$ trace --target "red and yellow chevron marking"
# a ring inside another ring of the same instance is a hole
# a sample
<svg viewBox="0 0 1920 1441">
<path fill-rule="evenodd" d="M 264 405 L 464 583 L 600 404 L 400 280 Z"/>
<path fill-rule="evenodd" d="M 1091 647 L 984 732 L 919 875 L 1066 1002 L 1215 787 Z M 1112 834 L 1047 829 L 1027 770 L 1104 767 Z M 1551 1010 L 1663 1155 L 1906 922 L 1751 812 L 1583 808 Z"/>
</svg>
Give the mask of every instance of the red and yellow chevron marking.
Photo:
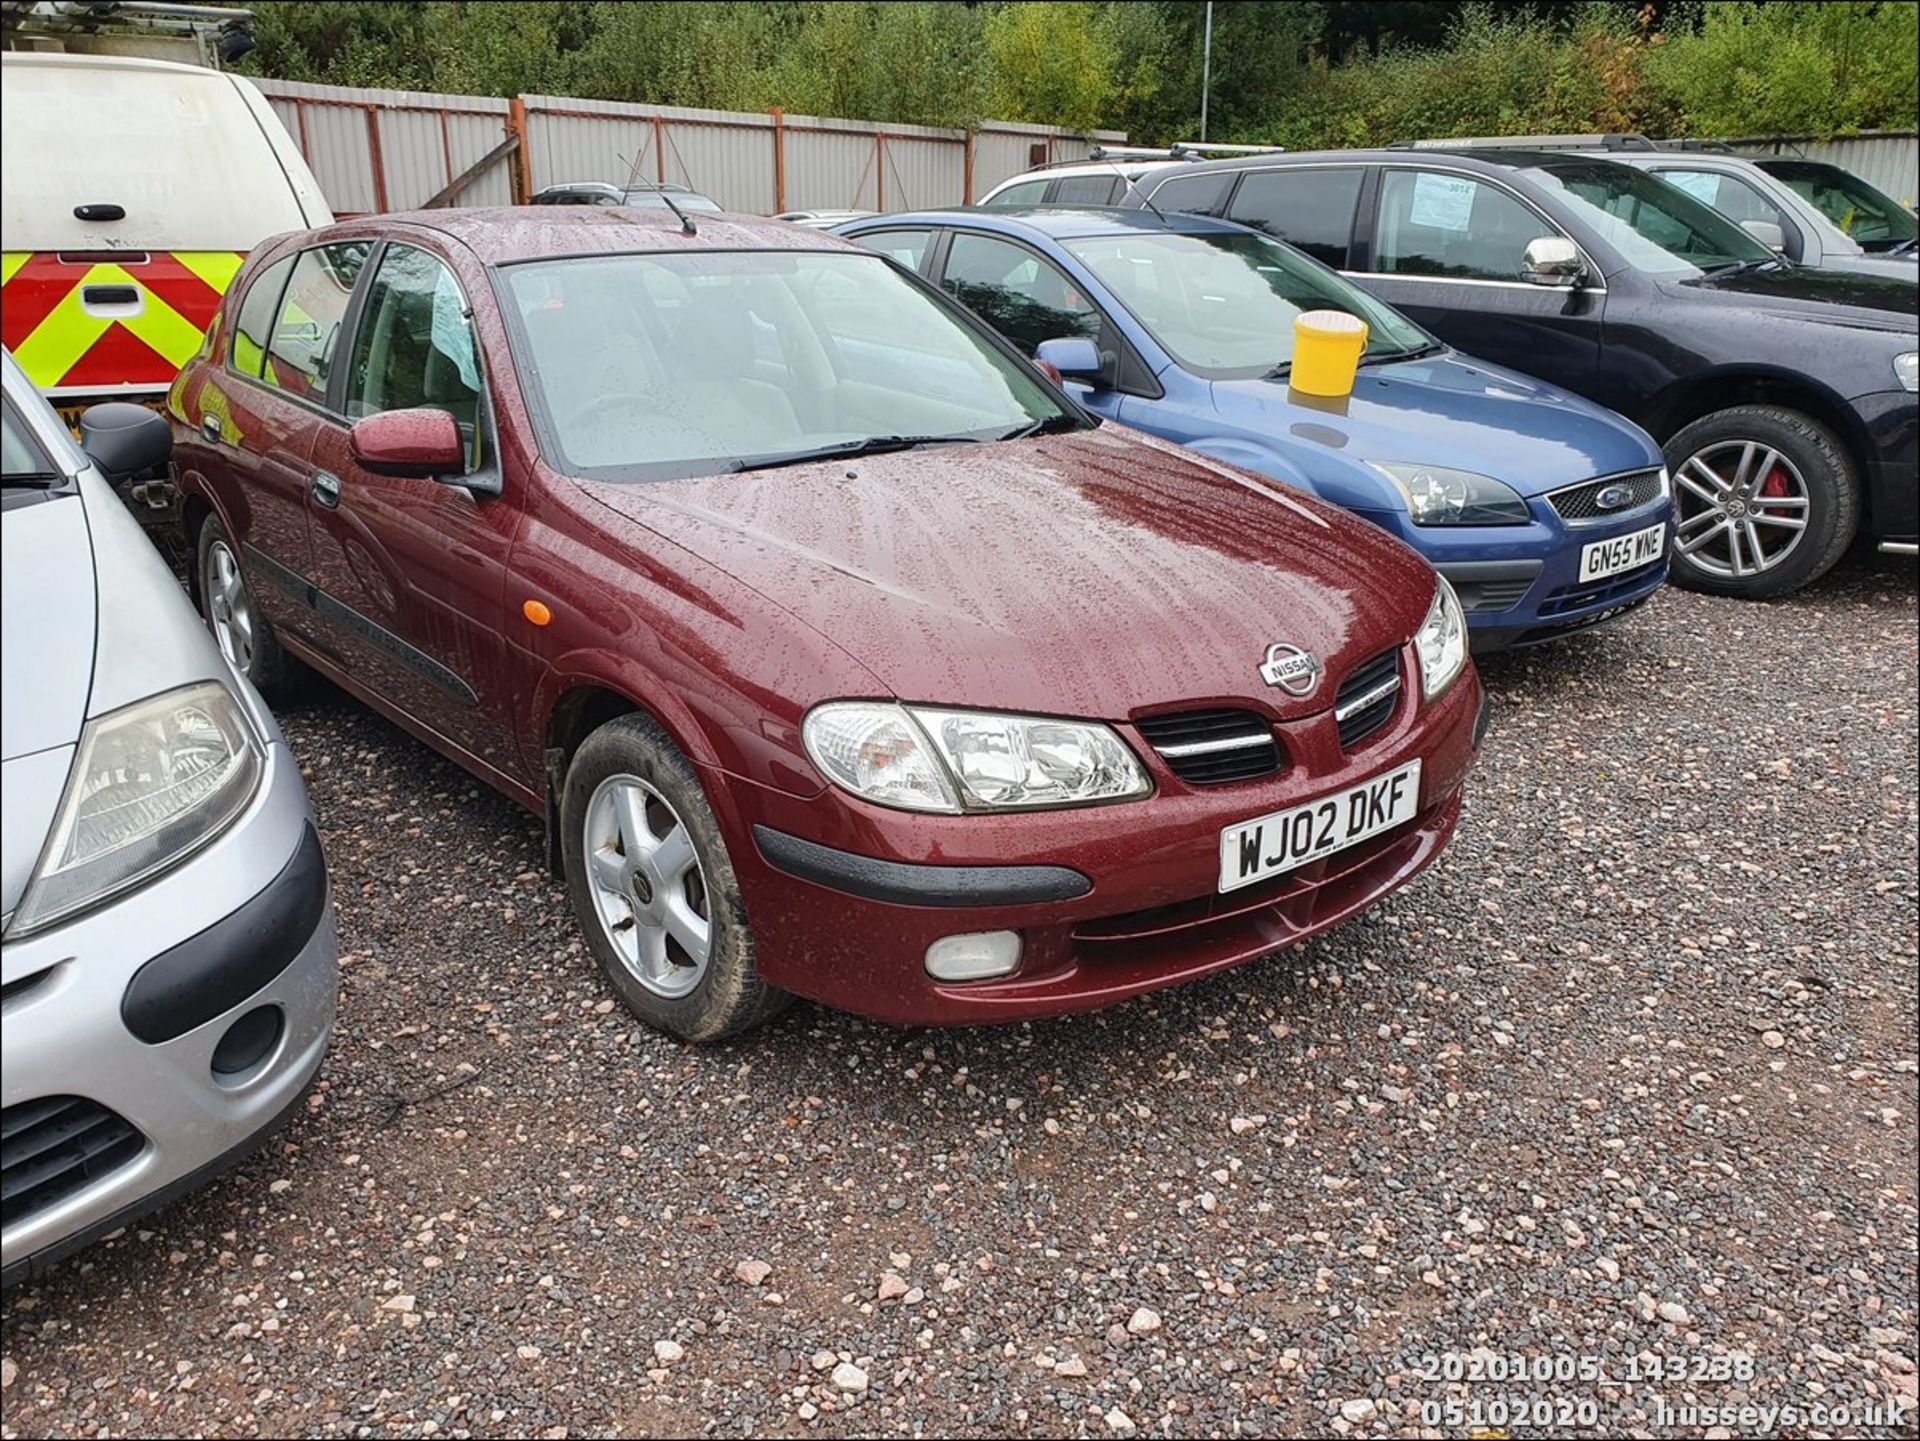
<svg viewBox="0 0 1920 1441">
<path fill-rule="evenodd" d="M 0 336 L 37 388 L 53 392 L 140 386 L 165 390 L 181 366 L 198 350 L 222 296 L 246 257 L 238 252 L 151 252 L 126 256 L 9 251 L 0 256 Z M 133 286 L 139 299 L 133 307 L 114 305 L 104 314 L 90 310 L 82 289 L 100 285 Z"/>
</svg>

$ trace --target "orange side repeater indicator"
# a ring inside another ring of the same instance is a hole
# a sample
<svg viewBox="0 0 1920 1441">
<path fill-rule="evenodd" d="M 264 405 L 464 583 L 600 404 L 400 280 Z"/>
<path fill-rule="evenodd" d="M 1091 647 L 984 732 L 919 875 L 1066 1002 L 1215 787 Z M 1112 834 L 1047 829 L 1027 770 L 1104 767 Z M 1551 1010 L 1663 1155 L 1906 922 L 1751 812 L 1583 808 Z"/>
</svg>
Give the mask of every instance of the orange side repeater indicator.
<svg viewBox="0 0 1920 1441">
<path fill-rule="evenodd" d="M 524 617 L 535 626 L 543 627 L 549 624 L 552 618 L 552 612 L 547 605 L 537 599 L 527 599 L 523 603 L 522 609 Z"/>
</svg>

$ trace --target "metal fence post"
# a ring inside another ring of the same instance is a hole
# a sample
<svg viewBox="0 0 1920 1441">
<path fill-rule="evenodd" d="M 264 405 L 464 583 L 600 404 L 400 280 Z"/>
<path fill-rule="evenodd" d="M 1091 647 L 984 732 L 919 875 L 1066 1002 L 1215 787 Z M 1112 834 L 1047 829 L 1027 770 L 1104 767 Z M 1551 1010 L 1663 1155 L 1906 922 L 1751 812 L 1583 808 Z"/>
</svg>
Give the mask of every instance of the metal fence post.
<svg viewBox="0 0 1920 1441">
<path fill-rule="evenodd" d="M 364 109 L 367 131 L 376 212 L 384 213 L 390 210 L 381 147 L 378 111 L 370 102 Z"/>
<path fill-rule="evenodd" d="M 516 95 L 510 99 L 507 126 L 508 132 L 519 141 L 513 159 L 513 167 L 511 171 L 513 201 L 517 204 L 529 203 L 531 196 L 531 153 L 528 141 L 527 111 L 523 95 Z"/>
<path fill-rule="evenodd" d="M 769 110 L 773 120 L 773 167 L 775 198 L 775 213 L 781 213 L 787 210 L 784 157 L 784 141 L 785 129 L 783 108 L 776 106 Z"/>
</svg>

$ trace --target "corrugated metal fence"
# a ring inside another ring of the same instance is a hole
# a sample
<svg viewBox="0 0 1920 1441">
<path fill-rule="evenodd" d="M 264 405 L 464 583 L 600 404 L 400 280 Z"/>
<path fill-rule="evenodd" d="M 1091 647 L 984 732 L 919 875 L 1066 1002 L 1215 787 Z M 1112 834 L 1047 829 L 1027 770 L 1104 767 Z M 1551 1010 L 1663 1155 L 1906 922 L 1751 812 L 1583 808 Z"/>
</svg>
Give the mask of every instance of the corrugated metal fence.
<svg viewBox="0 0 1920 1441">
<path fill-rule="evenodd" d="M 1052 127 L 991 122 L 968 131 L 756 112 L 714 111 L 533 95 L 504 99 L 260 80 L 258 84 L 297 142 L 337 215 L 420 207 L 464 180 L 449 203 L 466 206 L 507 204 L 560 181 L 639 179 L 685 183 L 734 211 L 766 214 L 795 209 L 899 210 L 968 203 L 1004 179 L 1038 163 L 1084 158 L 1094 143 L 1124 141 L 1122 131 L 1078 135 Z"/>
<path fill-rule="evenodd" d="M 1751 155 L 1790 155 L 1835 164 L 1860 176 L 1876 188 L 1912 208 L 1920 194 L 1920 134 L 1909 132 L 1872 132 L 1823 142 L 1808 136 L 1776 136 L 1741 138 L 1727 142 L 1736 152 Z"/>
</svg>

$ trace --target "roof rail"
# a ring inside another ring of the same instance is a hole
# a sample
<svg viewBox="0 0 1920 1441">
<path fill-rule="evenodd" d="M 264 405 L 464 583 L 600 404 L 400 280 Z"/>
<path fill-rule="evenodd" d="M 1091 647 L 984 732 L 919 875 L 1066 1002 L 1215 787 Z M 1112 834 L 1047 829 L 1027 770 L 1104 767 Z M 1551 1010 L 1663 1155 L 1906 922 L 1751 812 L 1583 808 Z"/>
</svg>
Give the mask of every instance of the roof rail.
<svg viewBox="0 0 1920 1441">
<path fill-rule="evenodd" d="M 1611 133 L 1607 134 L 1580 134 L 1462 137 L 1418 140 L 1398 143 L 1389 148 L 1415 149 L 1625 150 L 1648 151 L 1661 147 L 1655 141 L 1636 133 Z"/>
<path fill-rule="evenodd" d="M 222 62 L 233 62 L 255 49 L 254 11 L 243 8 L 191 3 L 143 3 L 139 0 L 6 0 L 0 7 L 0 28 L 6 49 L 71 44 L 81 47 L 77 53 L 126 54 L 157 58 L 151 50 L 137 49 L 139 41 L 185 44 L 194 62 L 216 69 Z M 132 41 L 135 48 L 116 47 L 115 41 Z"/>
<path fill-rule="evenodd" d="M 1201 142 L 1180 141 L 1166 147 L 1112 146 L 1102 145 L 1093 147 L 1087 158 L 1096 162 L 1104 160 L 1185 160 L 1208 156 L 1277 153 L 1283 151 L 1285 147 L 1248 145 L 1217 145 Z M 1079 164 L 1085 161 L 1067 161 L 1052 164 Z M 1034 169 L 1051 168 L 1043 165 Z"/>
</svg>

